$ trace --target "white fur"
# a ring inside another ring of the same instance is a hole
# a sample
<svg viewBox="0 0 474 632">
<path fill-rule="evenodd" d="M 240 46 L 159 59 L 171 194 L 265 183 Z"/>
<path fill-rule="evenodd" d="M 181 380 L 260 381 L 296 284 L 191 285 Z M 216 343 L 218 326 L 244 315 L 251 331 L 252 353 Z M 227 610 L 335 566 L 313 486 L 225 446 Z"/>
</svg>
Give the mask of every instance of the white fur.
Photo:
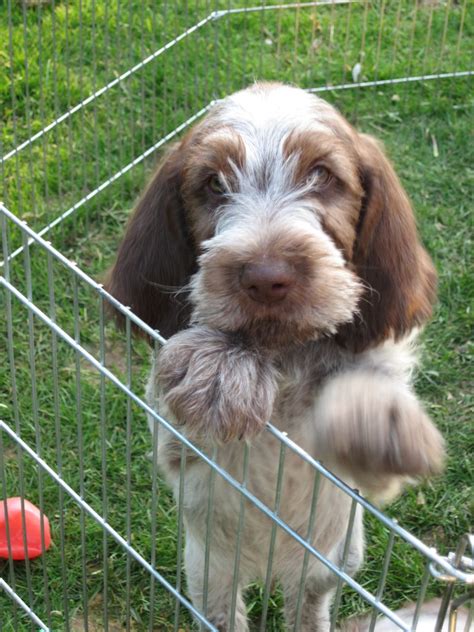
<svg viewBox="0 0 474 632">
<path fill-rule="evenodd" d="M 285 134 L 296 129 L 305 130 L 311 122 L 311 130 L 316 128 L 326 131 L 331 130 L 326 123 L 333 120 L 335 116 L 341 118 L 330 104 L 323 100 L 299 89 L 286 85 L 275 84 L 269 89 L 267 84 L 263 87 L 255 86 L 251 89 L 246 89 L 233 94 L 224 100 L 219 107 L 219 115 L 221 119 L 233 127 L 242 135 L 252 137 L 256 140 L 273 140 L 276 144 L 267 148 L 274 151 Z M 317 107 L 318 117 L 315 121 L 315 107 Z"/>
</svg>

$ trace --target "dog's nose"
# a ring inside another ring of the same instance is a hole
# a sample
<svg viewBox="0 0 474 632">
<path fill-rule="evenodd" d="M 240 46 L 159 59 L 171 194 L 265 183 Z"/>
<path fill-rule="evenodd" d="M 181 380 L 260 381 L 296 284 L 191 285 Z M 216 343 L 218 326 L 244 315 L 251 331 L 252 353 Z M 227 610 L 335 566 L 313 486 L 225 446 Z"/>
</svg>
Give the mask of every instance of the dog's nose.
<svg viewBox="0 0 474 632">
<path fill-rule="evenodd" d="M 269 259 L 258 263 L 250 263 L 243 266 L 240 275 L 240 284 L 250 298 L 257 302 L 266 303 L 273 303 L 283 300 L 288 293 L 295 281 L 295 272 L 289 264 L 283 261 Z"/>
</svg>

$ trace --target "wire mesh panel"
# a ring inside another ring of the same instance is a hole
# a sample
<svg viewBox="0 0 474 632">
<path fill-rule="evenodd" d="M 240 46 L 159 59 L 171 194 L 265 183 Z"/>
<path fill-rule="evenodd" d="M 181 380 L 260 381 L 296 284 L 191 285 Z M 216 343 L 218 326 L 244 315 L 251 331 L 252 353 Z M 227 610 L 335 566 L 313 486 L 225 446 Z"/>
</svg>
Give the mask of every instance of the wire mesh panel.
<svg viewBox="0 0 474 632">
<path fill-rule="evenodd" d="M 414 629 L 425 596 L 440 592 L 439 575 L 469 583 L 473 577 L 416 539 L 339 480 L 269 423 L 264 439 L 276 455 L 273 497 L 263 498 L 248 485 L 248 472 L 258 455 L 244 443 L 236 471 L 224 470 L 217 447 L 209 453 L 196 446 L 144 401 L 145 381 L 150 368 L 149 345 L 131 334 L 136 326 L 145 330 L 156 354 L 164 340 L 105 292 L 98 281 L 112 258 L 128 211 L 144 182 L 150 160 L 221 98 L 257 79 L 286 81 L 324 94 L 354 120 L 392 127 L 435 108 L 464 107 L 456 101 L 472 75 L 473 5 L 466 0 L 379 2 L 332 1 L 252 5 L 248 2 L 122 2 L 7 2 L 2 5 L 0 65 L 4 70 L 0 84 L 3 109 L 1 143 L 2 323 L 3 327 L 0 416 L 0 498 L 19 496 L 37 504 L 52 526 L 53 545 L 40 559 L 0 564 L 0 630 L 172 630 L 192 629 L 198 619 L 205 629 L 216 629 L 206 620 L 208 576 L 212 555 L 215 486 L 226 489 L 237 505 L 232 550 L 234 573 L 230 600 L 235 611 L 242 539 L 249 520 L 266 521 L 268 559 L 263 582 L 250 587 L 249 612 L 256 629 L 282 630 L 281 594 L 273 584 L 274 553 L 283 541 L 301 559 L 295 620 L 302 621 L 302 593 L 310 564 L 319 563 L 337 576 L 332 626 L 352 612 L 368 611 L 371 630 L 378 612 L 386 615 L 400 631 Z M 190 603 L 183 574 L 186 463 L 194 458 L 208 468 L 208 499 L 202 605 Z M 311 534 L 318 521 L 318 499 L 327 489 L 346 498 L 350 508 L 341 560 L 335 561 L 311 545 Z M 280 511 L 281 499 L 289 491 L 284 465 L 295 460 L 313 473 L 307 525 L 297 525 Z M 176 441 L 180 483 L 175 504 L 157 466 L 156 441 L 160 429 L 170 432 Z M 361 580 L 351 577 L 351 543 L 364 507 L 369 528 L 367 572 Z M 116 331 L 105 316 L 110 302 L 126 316 L 124 331 Z M 394 609 L 409 598 L 418 604 L 409 622 L 402 622 Z M 401 561 L 408 556 L 413 560 L 403 586 L 395 596 L 390 579 L 407 572 Z M 438 152 L 436 136 L 426 131 L 433 153 Z M 151 419 L 152 438 L 146 427 L 146 415 Z M 459 533 L 467 521 L 458 519 Z"/>
<path fill-rule="evenodd" d="M 39 230 L 86 205 L 91 213 L 96 207 L 93 197 L 113 183 L 119 181 L 109 199 L 137 193 L 138 187 L 134 167 L 193 122 L 211 102 L 259 78 L 297 83 L 300 87 L 323 91 L 410 82 L 459 78 L 472 73 L 471 45 L 472 9 L 469 2 L 351 2 L 347 0 L 251 6 L 247 3 L 201 2 L 165 3 L 158 12 L 152 3 L 62 3 L 31 8 L 28 3 L 7 2 L 2 28 L 4 77 L 3 88 L 5 123 L 2 133 L 2 200 Z"/>
</svg>

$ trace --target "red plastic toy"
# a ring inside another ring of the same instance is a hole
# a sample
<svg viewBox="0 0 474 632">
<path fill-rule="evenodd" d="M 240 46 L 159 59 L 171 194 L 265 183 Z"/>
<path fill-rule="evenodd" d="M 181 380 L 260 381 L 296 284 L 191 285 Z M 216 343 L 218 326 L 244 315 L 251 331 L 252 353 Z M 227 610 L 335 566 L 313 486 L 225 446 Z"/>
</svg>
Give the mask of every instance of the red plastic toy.
<svg viewBox="0 0 474 632">
<path fill-rule="evenodd" d="M 51 543 L 50 527 L 48 518 L 34 505 L 26 499 L 23 499 L 25 519 L 23 523 L 22 502 L 21 497 L 13 497 L 5 500 L 0 500 L 0 558 L 8 559 L 11 555 L 13 560 L 33 559 L 39 556 L 48 549 Z M 8 513 L 8 520 L 10 544 L 7 540 L 6 509 Z M 44 549 L 42 545 L 41 522 L 43 522 L 44 536 Z M 26 551 L 25 547 L 24 532 L 26 536 Z"/>
</svg>

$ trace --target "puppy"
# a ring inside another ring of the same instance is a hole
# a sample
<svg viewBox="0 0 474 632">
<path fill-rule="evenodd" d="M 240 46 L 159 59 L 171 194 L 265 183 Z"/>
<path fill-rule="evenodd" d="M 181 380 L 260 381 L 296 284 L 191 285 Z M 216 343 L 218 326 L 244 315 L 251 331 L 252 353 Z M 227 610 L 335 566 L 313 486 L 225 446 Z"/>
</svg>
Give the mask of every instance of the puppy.
<svg viewBox="0 0 474 632">
<path fill-rule="evenodd" d="M 389 161 L 374 138 L 358 133 L 330 104 L 301 90 L 276 83 L 260 83 L 224 99 L 167 154 L 133 213 L 106 288 L 140 317 L 170 339 L 155 360 L 146 393 L 149 403 L 209 455 L 217 453 L 216 462 L 270 508 L 275 508 L 280 442 L 263 430 L 268 420 L 350 485 L 378 498 L 395 493 L 403 479 L 436 474 L 443 464 L 443 441 L 411 389 L 410 377 L 415 364 L 414 334 L 431 315 L 437 279 L 430 259 L 420 243 L 410 203 Z M 287 628 L 315 632 L 328 631 L 330 604 L 337 578 L 312 555 L 303 574 L 304 548 L 281 528 L 276 530 L 271 567 L 268 563 L 273 523 L 250 502 L 241 509 L 241 496 L 219 474 L 211 479 L 209 466 L 189 451 L 185 457 L 181 494 L 186 532 L 185 562 L 188 590 L 193 602 L 219 630 L 249 630 L 241 588 L 256 577 L 271 577 L 284 587 Z M 280 485 L 278 515 L 335 565 L 341 565 L 351 505 L 350 498 L 322 476 L 312 530 L 309 523 L 315 469 L 287 449 Z M 180 492 L 181 443 L 161 428 L 157 432 L 159 464 L 178 499 Z M 361 507 L 356 508 L 344 569 L 353 575 L 364 559 Z M 238 592 L 233 591 L 234 573 L 238 579 Z"/>
</svg>

